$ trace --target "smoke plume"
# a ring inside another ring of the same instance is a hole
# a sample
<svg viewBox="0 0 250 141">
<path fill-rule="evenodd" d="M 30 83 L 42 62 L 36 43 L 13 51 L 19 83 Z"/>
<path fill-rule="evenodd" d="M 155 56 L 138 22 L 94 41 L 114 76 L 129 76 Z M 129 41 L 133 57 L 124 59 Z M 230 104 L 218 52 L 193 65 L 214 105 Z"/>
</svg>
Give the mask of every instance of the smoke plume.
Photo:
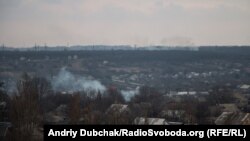
<svg viewBox="0 0 250 141">
<path fill-rule="evenodd" d="M 121 90 L 121 93 L 125 100 L 125 101 L 129 102 L 131 99 L 132 98 L 136 95 L 139 94 L 139 87 L 138 87 L 134 90 Z"/>
<path fill-rule="evenodd" d="M 53 78 L 51 84 L 52 82 L 52 87 L 54 91 L 59 91 L 74 92 L 83 91 L 88 92 L 93 91 L 95 92 L 99 92 L 103 93 L 106 89 L 106 87 L 100 83 L 100 82 L 96 80 L 92 80 L 81 76 L 76 76 L 74 75 L 70 72 L 65 69 L 67 68 L 62 68 L 59 73 L 58 75 Z"/>
</svg>

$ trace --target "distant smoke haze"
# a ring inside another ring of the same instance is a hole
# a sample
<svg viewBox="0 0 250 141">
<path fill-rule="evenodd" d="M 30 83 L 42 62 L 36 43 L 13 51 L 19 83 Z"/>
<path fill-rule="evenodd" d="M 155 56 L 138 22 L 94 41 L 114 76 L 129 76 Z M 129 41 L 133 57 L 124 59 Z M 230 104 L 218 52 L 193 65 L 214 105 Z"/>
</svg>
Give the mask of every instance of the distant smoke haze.
<svg viewBox="0 0 250 141">
<path fill-rule="evenodd" d="M 62 68 L 58 74 L 53 78 L 51 82 L 53 90 L 63 92 L 61 91 L 70 92 L 76 92 L 80 91 L 91 92 L 89 91 L 99 92 L 103 93 L 106 89 L 106 87 L 96 80 L 92 80 L 82 76 L 78 76 L 74 75 L 70 72 L 65 69 L 67 68 Z"/>
<path fill-rule="evenodd" d="M 189 45 L 195 43 L 195 45 L 250 45 L 250 34 L 249 30 L 250 20 L 250 0 L 0 0 L 0 17 L 1 21 L 0 28 L 0 45 L 19 47 L 30 47 L 36 44 L 44 46 L 45 42 L 48 46 L 67 45 L 68 42 L 71 45 L 82 45 L 95 44 L 116 45 L 125 44 L 141 46 L 156 45 Z M 184 36 L 189 38 L 178 38 Z"/>
<path fill-rule="evenodd" d="M 188 37 L 174 37 L 170 38 L 165 38 L 161 40 L 161 44 L 165 45 L 176 46 L 193 46 L 195 45 L 192 39 Z"/>
</svg>

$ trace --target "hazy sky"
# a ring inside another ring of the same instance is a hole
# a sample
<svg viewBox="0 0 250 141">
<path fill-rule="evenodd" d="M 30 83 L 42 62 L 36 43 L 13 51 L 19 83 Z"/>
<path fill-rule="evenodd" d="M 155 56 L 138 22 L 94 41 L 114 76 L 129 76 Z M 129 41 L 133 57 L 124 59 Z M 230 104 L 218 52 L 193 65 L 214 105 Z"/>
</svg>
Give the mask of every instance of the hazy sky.
<svg viewBox="0 0 250 141">
<path fill-rule="evenodd" d="M 43 45 L 46 43 L 50 46 L 58 45 L 101 44 L 105 44 L 112 45 L 116 44 L 141 45 L 250 45 L 250 0 L 0 0 L 0 44 L 4 44 L 8 46 L 33 46 L 34 44 Z"/>
</svg>

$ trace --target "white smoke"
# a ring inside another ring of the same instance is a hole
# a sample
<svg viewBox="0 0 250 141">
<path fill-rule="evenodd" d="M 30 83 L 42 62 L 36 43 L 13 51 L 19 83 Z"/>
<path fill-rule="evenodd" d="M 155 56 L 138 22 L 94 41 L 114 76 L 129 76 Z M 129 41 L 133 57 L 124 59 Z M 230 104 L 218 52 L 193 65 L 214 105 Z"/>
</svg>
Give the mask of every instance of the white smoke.
<svg viewBox="0 0 250 141">
<path fill-rule="evenodd" d="M 5 90 L 8 95 L 11 95 L 17 92 L 17 80 L 11 79 L 7 79 L 9 80 L 5 80 L 3 81 L 4 83 L 3 87 L 1 88 L 4 92 Z"/>
<path fill-rule="evenodd" d="M 86 78 L 87 77 L 77 76 L 73 75 L 72 73 L 66 70 L 66 68 L 62 68 L 57 76 L 55 76 L 52 80 L 52 86 L 53 90 L 58 91 L 75 92 L 81 91 L 90 92 L 90 91 L 99 92 L 103 93 L 106 89 L 106 87 L 99 82 L 99 81 Z"/>
<path fill-rule="evenodd" d="M 121 90 L 121 95 L 124 97 L 125 101 L 129 102 L 131 99 L 132 98 L 136 95 L 139 94 L 139 87 L 138 87 L 134 90 Z"/>
</svg>

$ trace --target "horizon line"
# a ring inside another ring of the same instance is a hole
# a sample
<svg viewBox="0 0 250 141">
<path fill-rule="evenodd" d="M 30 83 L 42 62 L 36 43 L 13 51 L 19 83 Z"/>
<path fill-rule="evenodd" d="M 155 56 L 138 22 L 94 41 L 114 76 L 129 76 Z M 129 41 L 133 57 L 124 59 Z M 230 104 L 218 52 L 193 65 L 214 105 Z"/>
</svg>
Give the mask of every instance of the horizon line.
<svg viewBox="0 0 250 141">
<path fill-rule="evenodd" d="M 79 46 L 80 47 L 85 47 L 94 46 L 92 47 L 98 46 L 115 47 L 122 47 L 120 46 L 127 47 L 136 48 L 153 47 L 195 47 L 193 48 L 198 47 L 196 48 L 201 47 L 250 47 L 250 44 L 245 44 L 239 45 L 241 44 L 235 45 L 236 44 L 229 45 L 225 44 L 225 45 L 207 45 L 156 45 L 139 45 L 133 44 L 135 45 L 123 44 L 91 44 L 77 44 L 69 46 L 70 45 L 59 45 L 61 44 L 55 45 L 50 45 L 50 46 L 46 44 L 42 45 L 35 44 L 34 46 L 10 46 L 3 44 L 0 47 L 3 48 L 46 48 L 44 47 L 48 48 L 63 47 L 67 48 Z"/>
</svg>

